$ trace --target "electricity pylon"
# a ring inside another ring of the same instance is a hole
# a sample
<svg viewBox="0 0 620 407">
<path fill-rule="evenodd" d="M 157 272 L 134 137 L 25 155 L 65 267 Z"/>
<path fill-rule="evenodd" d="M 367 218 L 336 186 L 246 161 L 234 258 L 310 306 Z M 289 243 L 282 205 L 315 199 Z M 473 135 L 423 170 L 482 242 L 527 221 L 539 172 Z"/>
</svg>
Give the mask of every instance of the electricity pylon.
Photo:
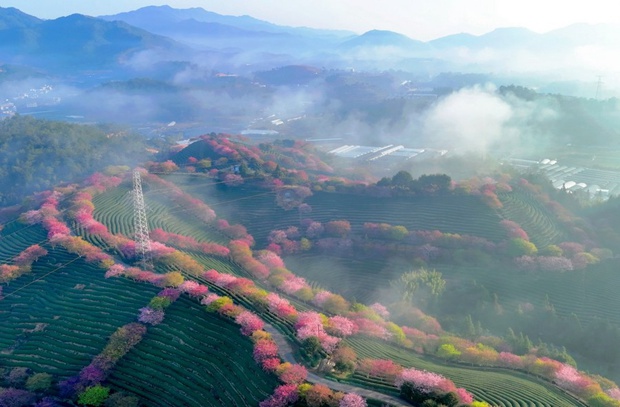
<svg viewBox="0 0 620 407">
<path fill-rule="evenodd" d="M 134 169 L 133 174 L 133 189 L 132 193 L 133 197 L 134 215 L 134 239 L 136 243 L 136 255 L 140 261 L 142 268 L 152 268 L 152 258 L 151 247 L 146 214 L 146 210 L 142 188 L 140 171 Z"/>
</svg>

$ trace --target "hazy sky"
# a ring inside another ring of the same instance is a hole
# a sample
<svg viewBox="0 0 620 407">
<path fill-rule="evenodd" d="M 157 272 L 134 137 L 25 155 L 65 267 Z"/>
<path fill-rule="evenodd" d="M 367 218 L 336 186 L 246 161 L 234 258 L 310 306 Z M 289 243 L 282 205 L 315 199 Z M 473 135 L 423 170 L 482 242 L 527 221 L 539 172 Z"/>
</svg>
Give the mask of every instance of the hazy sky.
<svg viewBox="0 0 620 407">
<path fill-rule="evenodd" d="M 620 23 L 620 13 L 616 12 L 614 2 L 607 0 L 574 1 L 558 0 L 170 0 L 166 1 L 150 0 L 0 0 L 0 6 L 5 7 L 11 6 L 41 18 L 53 18 L 74 13 L 80 13 L 95 16 L 133 10 L 144 6 L 167 4 L 176 8 L 199 7 L 222 14 L 239 15 L 247 14 L 257 18 L 284 25 L 345 29 L 361 33 L 371 29 L 385 29 L 399 32 L 416 39 L 427 40 L 454 33 L 467 32 L 479 35 L 498 27 L 523 26 L 538 32 L 544 32 L 578 22 L 594 23 L 607 22 Z"/>
</svg>

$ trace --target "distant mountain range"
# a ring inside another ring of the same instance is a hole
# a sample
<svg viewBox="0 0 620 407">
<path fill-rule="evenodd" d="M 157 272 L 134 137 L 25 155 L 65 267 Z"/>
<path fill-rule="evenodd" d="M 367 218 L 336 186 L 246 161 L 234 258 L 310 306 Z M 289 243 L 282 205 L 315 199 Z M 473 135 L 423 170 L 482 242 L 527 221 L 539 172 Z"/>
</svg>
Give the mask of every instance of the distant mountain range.
<svg viewBox="0 0 620 407">
<path fill-rule="evenodd" d="M 207 11 L 201 8 L 175 9 L 169 6 L 148 6 L 134 11 L 98 17 L 108 21 L 120 20 L 132 25 L 154 32 L 167 29 L 167 26 L 182 23 L 190 21 L 205 23 L 213 23 L 237 28 L 248 31 L 298 35 L 300 36 L 346 38 L 356 35 L 352 32 L 341 30 L 325 30 L 302 27 L 290 27 L 277 25 L 245 15 L 241 16 L 234 16 L 222 15 Z"/>
<path fill-rule="evenodd" d="M 225 16 L 199 8 L 175 9 L 168 6 L 150 6 L 129 12 L 95 18 L 76 14 L 52 20 L 41 20 L 13 8 L 0 8 L 0 62 L 29 65 L 59 70 L 94 69 L 126 65 L 143 52 L 158 60 L 195 62 L 219 69 L 270 69 L 285 65 L 309 65 L 334 68 L 353 67 L 380 69 L 424 70 L 429 74 L 453 70 L 465 72 L 538 71 L 566 70 L 576 64 L 574 56 L 583 49 L 590 47 L 617 48 L 620 35 L 620 26 L 577 24 L 542 34 L 518 27 L 497 29 L 484 35 L 454 34 L 426 42 L 416 40 L 392 31 L 373 30 L 360 35 L 345 31 L 280 26 L 248 16 Z M 141 64 L 148 66 L 150 60 L 141 59 Z"/>
<path fill-rule="evenodd" d="M 0 30 L 15 28 L 27 28 L 32 27 L 42 22 L 42 20 L 30 15 L 26 14 L 15 8 L 0 8 Z"/>
<path fill-rule="evenodd" d="M 0 29 L 0 59 L 5 62 L 59 69 L 70 67 L 103 68 L 116 65 L 136 52 L 155 49 L 170 53 L 181 50 L 185 47 L 168 38 L 156 35 L 128 24 L 121 21 L 109 22 L 97 18 L 76 14 L 52 20 L 42 21 L 26 15 L 13 9 L 0 9 L 0 22 L 4 23 L 4 29 Z"/>
</svg>

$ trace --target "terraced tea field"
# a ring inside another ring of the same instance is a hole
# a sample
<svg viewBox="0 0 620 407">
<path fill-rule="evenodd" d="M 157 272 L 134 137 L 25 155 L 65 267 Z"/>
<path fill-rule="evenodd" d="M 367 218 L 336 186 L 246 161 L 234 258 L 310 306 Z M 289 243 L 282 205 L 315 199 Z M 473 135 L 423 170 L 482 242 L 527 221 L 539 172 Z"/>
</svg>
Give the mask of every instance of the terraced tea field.
<svg viewBox="0 0 620 407">
<path fill-rule="evenodd" d="M 46 241 L 47 234 L 40 225 L 26 225 L 18 221 L 11 221 L 5 225 L 4 229 L 0 233 L 0 264 L 9 263 L 11 259 L 33 244 L 40 243 Z"/>
<path fill-rule="evenodd" d="M 364 222 L 382 222 L 404 226 L 411 230 L 438 230 L 445 232 L 476 235 L 495 241 L 503 239 L 505 235 L 499 224 L 500 218 L 497 213 L 482 203 L 478 197 L 470 196 L 382 198 L 318 192 L 304 201 L 312 207 L 312 212 L 306 216 L 320 222 L 344 219 L 349 220 L 354 231 L 361 232 Z M 218 213 L 235 222 L 243 224 L 255 238 L 260 246 L 265 244 L 265 238 L 271 230 L 299 225 L 300 216 L 296 210 L 285 211 L 276 205 L 274 195 L 260 190 L 225 189 L 205 184 L 205 179 L 176 174 L 165 177 L 190 193 L 215 208 Z"/>
<path fill-rule="evenodd" d="M 33 271 L 4 287 L 5 300 L 0 301 L 0 367 L 27 367 L 38 373 L 51 373 L 59 380 L 76 374 L 102 350 L 111 334 L 119 327 L 136 320 L 140 308 L 146 305 L 159 289 L 150 285 L 136 283 L 122 278 L 104 279 L 102 270 L 63 250 L 47 247 L 50 253 L 33 265 Z M 252 342 L 240 334 L 238 325 L 205 312 L 199 304 L 182 297 L 171 307 L 167 309 L 165 322 L 156 327 L 150 327 L 143 343 L 131 351 L 114 370 L 110 382 L 119 389 L 129 390 L 136 393 L 146 405 L 186 405 L 190 406 L 217 405 L 254 406 L 269 396 L 277 384 L 276 378 L 263 372 L 252 358 Z M 8 252 L 5 240 L 0 246 L 4 252 Z M 151 390 L 159 385 L 157 392 Z M 40 237 L 35 233 L 30 237 Z"/>
<path fill-rule="evenodd" d="M 35 372 L 46 372 L 63 378 L 75 374 L 100 352 L 105 345 L 109 336 L 119 327 L 135 320 L 139 311 L 159 289 L 149 286 L 142 286 L 138 289 L 130 281 L 122 279 L 105 279 L 102 270 L 87 263 L 62 249 L 52 249 L 47 247 L 49 254 L 34 264 L 32 272 L 10 283 L 4 290 L 5 299 L 0 302 L 0 366 L 30 368 Z M 30 284 L 33 280 L 42 277 L 42 279 Z"/>
<path fill-rule="evenodd" d="M 154 189 L 150 194 L 148 188 L 145 184 L 145 202 L 147 206 L 147 216 L 150 230 L 161 228 L 168 232 L 180 234 L 194 238 L 199 241 L 223 244 L 227 243 L 229 239 L 214 228 L 209 227 L 203 222 L 199 221 L 189 213 L 188 209 L 173 202 L 167 197 L 164 189 Z M 133 215 L 133 204 L 130 192 L 130 188 L 127 184 L 123 184 L 117 188 L 112 189 L 94 197 L 93 202 L 95 206 L 94 218 L 108 227 L 112 233 L 121 233 L 127 236 L 131 236 L 134 230 Z"/>
<path fill-rule="evenodd" d="M 500 211 L 501 215 L 507 219 L 517 222 L 526 232 L 530 238 L 530 240 L 540 248 L 567 240 L 563 226 L 557 221 L 552 213 L 539 202 L 526 193 L 516 190 L 513 192 L 498 193 L 498 197 L 504 206 Z"/>
<path fill-rule="evenodd" d="M 527 273 L 504 265 L 482 267 L 435 264 L 431 267 L 440 271 L 449 288 L 476 281 L 492 294 L 497 294 L 501 305 L 506 309 L 516 309 L 519 304 L 529 302 L 541 308 L 547 295 L 559 316 L 567 317 L 574 313 L 583 322 L 590 322 L 596 319 L 608 320 L 612 323 L 620 325 L 620 297 L 616 296 L 617 289 L 620 285 L 620 276 L 612 263 L 592 266 L 585 270 L 562 273 Z M 341 294 L 348 298 L 355 298 L 366 303 L 377 301 L 384 302 L 389 281 L 397 278 L 403 273 L 415 268 L 410 262 L 396 258 L 358 258 L 332 256 L 314 252 L 306 252 L 285 257 L 286 265 L 297 274 L 330 290 Z"/>
<path fill-rule="evenodd" d="M 382 300 L 385 293 L 381 290 L 389 287 L 389 280 L 397 279 L 402 274 L 411 270 L 412 266 L 410 262 L 404 260 L 394 259 L 358 257 L 354 258 L 347 256 L 340 257 L 314 252 L 305 252 L 285 257 L 286 266 L 298 275 L 303 277 L 333 292 L 338 293 L 348 298 L 354 298 L 369 304 Z"/>
<path fill-rule="evenodd" d="M 208 314 L 196 303 L 182 297 L 166 310 L 164 322 L 154 327 L 150 327 L 146 336 L 116 367 L 108 381 L 115 387 L 137 394 L 146 406 L 255 406 L 270 395 L 278 383 L 275 377 L 264 372 L 252 359 L 252 343 L 248 338 L 241 336 L 238 325 L 212 314 Z"/>
<path fill-rule="evenodd" d="M 345 342 L 355 350 L 359 358 L 368 358 L 391 359 L 405 367 L 413 367 L 438 373 L 452 380 L 459 387 L 464 387 L 474 395 L 476 399 L 485 401 L 493 405 L 505 407 L 544 407 L 573 407 L 586 405 L 557 389 L 551 388 L 545 383 L 536 381 L 530 376 L 506 370 L 496 369 L 482 369 L 464 366 L 446 365 L 442 364 L 437 361 L 421 357 L 412 352 L 378 341 L 365 338 L 349 338 Z M 354 381 L 361 384 L 375 384 L 363 375 L 355 374 Z"/>
</svg>

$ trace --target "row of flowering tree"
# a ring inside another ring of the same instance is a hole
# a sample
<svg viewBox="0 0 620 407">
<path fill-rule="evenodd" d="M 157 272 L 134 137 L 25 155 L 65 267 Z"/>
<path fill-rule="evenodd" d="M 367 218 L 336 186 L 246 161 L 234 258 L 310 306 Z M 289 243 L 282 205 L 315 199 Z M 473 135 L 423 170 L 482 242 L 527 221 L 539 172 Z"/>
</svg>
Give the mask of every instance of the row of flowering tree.
<svg viewBox="0 0 620 407">
<path fill-rule="evenodd" d="M 219 280 L 211 282 L 233 290 L 238 290 L 240 294 L 252 297 L 253 300 L 261 302 L 272 312 L 295 323 L 300 341 L 315 336 L 321 343 L 325 351 L 333 351 L 340 337 L 358 333 L 393 341 L 403 346 L 424 350 L 423 341 L 433 342 L 434 337 L 415 328 L 401 327 L 382 318 L 379 311 L 357 304 L 352 306 L 340 296 L 324 291 L 312 290 L 304 280 L 295 276 L 284 267 L 284 263 L 273 252 L 260 252 L 256 261 L 247 241 L 231 245 L 231 254 L 239 263 L 250 267 L 260 265 L 260 278 L 269 278 L 277 287 L 291 295 L 296 295 L 333 314 L 337 314 L 330 318 L 319 314 L 298 313 L 288 301 L 274 293 L 268 293 L 255 287 L 253 282 L 232 276 L 222 278 L 221 273 L 214 275 L 215 270 L 205 273 L 205 278 Z M 107 273 L 119 273 L 138 280 L 146 281 L 163 286 L 167 285 L 178 286 L 183 284 L 183 277 L 178 273 L 170 273 L 163 275 L 137 269 L 117 270 L 123 266 L 110 265 Z M 49 228 L 48 233 L 54 241 L 68 241 L 77 253 L 84 245 L 79 241 L 73 241 L 72 237 L 54 228 Z M 234 309 L 231 301 L 221 297 L 211 301 L 217 305 L 222 302 L 223 310 Z M 63 224 L 54 216 L 44 216 L 41 221 L 46 225 L 45 221 L 52 218 Z M 213 299 L 213 294 L 208 294 L 205 299 Z M 102 266 L 107 265 L 99 259 Z"/>
<path fill-rule="evenodd" d="M 266 250 L 257 252 L 257 258 L 270 269 L 268 280 L 279 289 L 288 294 L 309 302 L 323 309 L 326 305 L 333 310 L 335 305 L 341 315 L 329 317 L 315 312 L 297 312 L 287 300 L 272 293 L 264 297 L 270 310 L 280 316 L 295 322 L 298 340 L 305 340 L 315 336 L 325 351 L 332 352 L 337 346 L 339 338 L 357 334 L 362 334 L 391 341 L 417 351 L 434 353 L 440 356 L 464 363 L 487 366 L 507 367 L 542 376 L 551 381 L 556 381 L 558 375 L 544 367 L 552 363 L 557 367 L 566 365 L 548 358 L 530 354 L 518 356 L 507 352 L 499 352 L 490 346 L 473 343 L 462 339 L 445 335 L 436 321 L 429 326 L 429 317 L 419 312 L 418 321 L 428 332 L 409 327 L 400 327 L 393 323 L 385 320 L 390 315 L 380 303 L 368 308 L 359 304 L 350 305 L 341 297 L 323 290 L 312 290 L 304 279 L 296 276 L 285 268 L 284 262 L 274 253 Z M 573 388 L 565 388 L 582 398 L 612 399 L 612 395 L 617 393 L 615 385 L 604 389 L 586 374 L 578 371 L 581 378 L 589 383 L 587 387 L 591 393 L 578 392 Z M 222 282 L 216 271 L 212 269 L 204 276 L 215 283 Z M 228 276 L 222 286 L 229 286 L 237 278 Z M 454 351 L 446 353 L 446 347 L 450 346 L 454 347 Z M 615 405 L 611 400 L 608 405 Z"/>
<path fill-rule="evenodd" d="M 498 351 L 488 345 L 472 342 L 461 338 L 444 336 L 438 339 L 439 346 L 435 355 L 448 360 L 453 360 L 479 366 L 497 366 L 526 372 L 546 379 L 586 401 L 595 400 L 607 400 L 606 404 L 592 404 L 599 405 L 615 406 L 620 405 L 620 392 L 614 383 L 596 376 L 592 377 L 570 365 L 545 357 L 539 357 L 534 353 L 523 355 L 518 355 L 505 351 Z"/>
<path fill-rule="evenodd" d="M 42 257 L 48 254 L 47 250 L 37 244 L 35 244 L 30 246 L 12 259 L 12 264 L 0 264 L 0 283 L 6 283 L 18 278 L 21 276 L 30 272 L 32 264 Z M 1 290 L 0 292 L 0 298 L 1 296 Z"/>
<path fill-rule="evenodd" d="M 82 369 L 77 376 L 73 376 L 59 383 L 60 393 L 64 398 L 74 398 L 77 394 L 78 404 L 94 404 L 84 401 L 96 397 L 98 401 L 103 401 L 109 393 L 110 389 L 101 385 L 120 359 L 136 345 L 141 341 L 146 332 L 146 325 L 158 325 L 164 320 L 164 310 L 177 300 L 182 292 L 190 292 L 197 294 L 198 290 L 201 296 L 208 290 L 203 286 L 204 290 L 200 290 L 187 282 L 183 282 L 178 288 L 165 288 L 152 299 L 147 306 L 140 309 L 137 319 L 139 323 L 130 323 L 118 329 L 110 338 L 108 343 L 101 353 L 94 358 L 90 364 Z"/>
<path fill-rule="evenodd" d="M 145 307 L 141 308 L 138 319 L 141 324 L 133 323 L 121 328 L 115 333 L 102 353 L 95 358 L 91 364 L 83 369 L 78 376 L 72 377 L 60 383 L 61 393 L 66 398 L 78 397 L 78 402 L 83 402 L 101 396 L 107 397 L 109 389 L 102 387 L 101 383 L 116 363 L 143 335 L 144 324 L 157 325 L 163 320 L 164 309 L 177 299 L 181 291 L 199 299 L 211 309 L 236 320 L 241 326 L 242 333 L 256 337 L 255 356 L 265 369 L 275 372 L 285 384 L 295 383 L 299 384 L 305 380 L 307 372 L 303 366 L 281 363 L 277 356 L 277 348 L 266 332 L 258 333 L 264 323 L 255 315 L 233 304 L 231 298 L 208 294 L 207 286 L 191 281 L 185 281 L 182 275 L 177 272 L 162 274 L 114 263 L 111 257 L 95 246 L 76 236 L 70 236 L 70 230 L 60 218 L 57 210 L 44 215 L 38 220 L 45 225 L 59 225 L 63 227 L 48 228 L 48 235 L 55 244 L 61 244 L 69 251 L 84 257 L 90 262 L 97 262 L 102 267 L 107 269 L 106 278 L 123 276 L 139 281 L 143 281 L 162 287 L 178 287 L 164 289 Z M 165 258 L 170 257 L 176 250 L 163 246 L 155 246 L 156 257 Z M 90 201 L 90 197 L 78 192 L 74 207 L 89 207 L 83 203 Z M 27 256 L 31 260 L 35 251 L 32 249 L 17 257 L 18 264 L 25 264 Z M 119 347 L 125 338 L 127 333 L 130 337 L 130 347 Z M 100 229 L 101 233 L 106 234 L 107 230 Z M 241 241 L 246 248 L 246 241 Z"/>
<path fill-rule="evenodd" d="M 587 248 L 584 244 L 573 242 L 563 242 L 556 245 L 550 245 L 540 250 L 532 243 L 524 230 L 515 222 L 503 219 L 500 223 L 506 232 L 506 239 L 498 243 L 476 236 L 442 232 L 421 230 L 410 231 L 403 226 L 368 222 L 364 223 L 361 235 L 350 235 L 351 226 L 346 220 L 331 221 L 324 224 L 304 218 L 300 227 L 292 226 L 286 229 L 272 230 L 268 237 L 269 244 L 266 248 L 277 253 L 289 254 L 308 250 L 313 247 L 323 252 L 352 254 L 361 251 L 385 255 L 397 254 L 418 259 L 427 263 L 436 261 L 447 262 L 468 260 L 476 262 L 488 257 L 502 254 L 512 261 L 518 269 L 529 271 L 565 271 L 585 268 L 590 265 L 613 256 L 610 250 L 594 247 Z M 470 254 L 464 258 L 455 255 L 465 249 Z"/>
<path fill-rule="evenodd" d="M 182 249 L 190 250 L 216 256 L 225 257 L 229 255 L 230 251 L 227 247 L 215 243 L 199 242 L 193 238 L 178 234 L 167 232 L 160 228 L 150 231 L 150 236 L 152 240 Z"/>
<path fill-rule="evenodd" d="M 82 369 L 78 375 L 70 377 L 58 383 L 59 391 L 59 395 L 65 399 L 73 399 L 77 396 L 81 400 L 92 396 L 92 393 L 105 393 L 105 398 L 100 402 L 103 402 L 109 393 L 109 388 L 104 388 L 101 384 L 110 373 L 119 360 L 141 341 L 147 330 L 146 326 L 140 323 L 134 322 L 118 328 L 111 336 L 107 344 L 100 354 L 94 357 L 90 364 Z"/>
</svg>

